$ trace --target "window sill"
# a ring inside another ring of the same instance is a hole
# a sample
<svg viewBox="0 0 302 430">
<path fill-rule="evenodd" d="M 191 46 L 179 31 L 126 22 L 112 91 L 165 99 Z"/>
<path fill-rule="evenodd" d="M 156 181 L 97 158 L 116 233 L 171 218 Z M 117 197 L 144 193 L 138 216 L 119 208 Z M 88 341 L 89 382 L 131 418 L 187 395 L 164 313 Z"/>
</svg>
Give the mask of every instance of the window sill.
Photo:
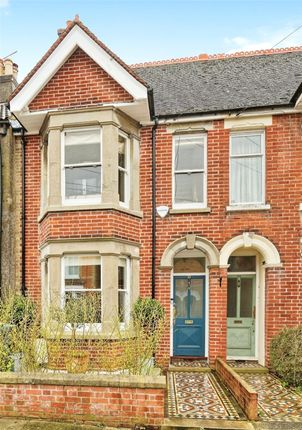
<svg viewBox="0 0 302 430">
<path fill-rule="evenodd" d="M 45 208 L 38 218 L 38 222 L 42 221 L 48 213 L 57 212 L 83 211 L 88 211 L 113 210 L 131 215 L 139 218 L 143 218 L 143 212 L 141 211 L 130 209 L 119 205 L 105 204 L 93 204 L 95 205 L 90 205 L 68 206 L 49 206 Z"/>
<path fill-rule="evenodd" d="M 174 208 L 169 211 L 170 214 L 178 214 L 195 213 L 209 213 L 211 212 L 211 208 L 207 207 L 205 208 Z"/>
<path fill-rule="evenodd" d="M 227 206 L 226 208 L 226 212 L 235 212 L 258 211 L 262 211 L 271 210 L 271 205 L 269 204 L 264 204 L 260 205 L 249 205 L 243 206 L 245 205 L 239 206 Z"/>
</svg>

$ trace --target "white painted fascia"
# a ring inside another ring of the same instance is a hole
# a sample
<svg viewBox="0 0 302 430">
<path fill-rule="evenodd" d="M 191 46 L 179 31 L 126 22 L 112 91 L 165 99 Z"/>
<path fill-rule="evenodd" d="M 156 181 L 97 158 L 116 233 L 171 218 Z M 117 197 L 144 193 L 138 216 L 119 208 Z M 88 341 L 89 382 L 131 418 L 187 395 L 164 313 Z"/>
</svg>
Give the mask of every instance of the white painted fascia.
<svg viewBox="0 0 302 430">
<path fill-rule="evenodd" d="M 160 124 L 173 125 L 171 124 L 183 123 L 206 122 L 210 121 L 219 120 L 239 118 L 244 118 L 276 115 L 296 113 L 302 113 L 302 105 L 300 109 L 296 108 L 281 108 L 271 109 L 266 111 L 260 110 L 256 110 L 252 112 L 243 112 L 238 115 L 237 113 L 227 114 L 229 113 L 221 114 L 210 114 L 190 116 L 183 116 L 180 114 L 174 118 L 163 119 L 159 119 L 158 123 Z M 155 121 L 147 121 L 140 124 L 143 126 L 147 126 L 154 125 Z"/>
<path fill-rule="evenodd" d="M 147 88 L 137 80 L 123 67 L 102 48 L 92 39 L 76 24 L 72 29 L 20 91 L 10 102 L 11 111 L 16 112 L 21 112 L 35 97 L 56 73 L 70 55 L 79 47 L 88 55 L 117 82 L 135 99 L 147 99 Z"/>
</svg>

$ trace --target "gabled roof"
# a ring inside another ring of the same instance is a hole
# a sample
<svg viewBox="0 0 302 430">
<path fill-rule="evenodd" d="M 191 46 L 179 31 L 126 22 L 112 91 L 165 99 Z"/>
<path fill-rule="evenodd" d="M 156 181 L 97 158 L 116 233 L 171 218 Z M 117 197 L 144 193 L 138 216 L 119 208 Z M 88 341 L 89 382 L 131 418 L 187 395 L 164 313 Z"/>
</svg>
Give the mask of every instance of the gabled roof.
<svg viewBox="0 0 302 430">
<path fill-rule="evenodd" d="M 190 114 L 236 111 L 259 108 L 284 107 L 294 106 L 297 97 L 297 93 L 302 80 L 302 47 L 272 50 L 262 52 L 233 54 L 229 56 L 209 56 L 203 55 L 199 57 L 138 65 L 133 66 L 135 70 L 153 89 L 154 95 L 155 111 L 156 116 L 170 116 Z"/>
<path fill-rule="evenodd" d="M 15 102 L 20 100 L 20 93 L 22 93 L 25 104 L 28 104 L 51 78 L 78 46 L 81 48 L 99 65 L 132 95 L 136 98 L 144 97 L 143 93 L 146 91 L 147 85 L 142 78 L 137 75 L 135 71 L 128 66 L 89 30 L 77 17 L 72 21 L 68 21 L 66 29 L 60 35 L 56 41 L 11 95 L 10 100 L 16 104 L 16 109 L 20 111 L 20 103 Z M 124 77 L 128 75 L 128 82 Z M 51 60 L 51 67 L 48 66 Z M 101 48 L 98 51 L 97 47 Z"/>
<path fill-rule="evenodd" d="M 89 57 L 127 92 L 132 97 L 132 101 L 122 103 L 112 102 L 111 104 L 115 106 L 119 103 L 120 109 L 138 121 L 143 121 L 150 120 L 150 113 L 148 101 L 148 86 L 141 77 L 136 74 L 136 72 L 127 65 L 94 35 L 88 28 L 84 26 L 77 15 L 74 20 L 67 22 L 67 28 L 63 30 L 56 41 L 13 93 L 10 99 L 10 108 L 20 119 L 23 122 L 30 133 L 37 133 L 47 113 L 47 109 L 31 112 L 30 104 L 64 64 L 78 48 L 85 52 Z M 106 103 L 95 103 L 98 105 L 102 105 Z"/>
</svg>

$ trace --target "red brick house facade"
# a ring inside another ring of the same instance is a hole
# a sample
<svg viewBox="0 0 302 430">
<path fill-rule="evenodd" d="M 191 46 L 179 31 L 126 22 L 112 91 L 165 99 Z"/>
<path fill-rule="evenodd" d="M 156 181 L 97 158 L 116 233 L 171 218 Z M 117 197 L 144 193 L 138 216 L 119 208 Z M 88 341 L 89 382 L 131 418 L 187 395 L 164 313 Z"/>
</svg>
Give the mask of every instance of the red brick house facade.
<svg viewBox="0 0 302 430">
<path fill-rule="evenodd" d="M 26 178 L 25 182 L 26 222 L 25 240 L 26 284 L 28 294 L 45 307 L 54 302 L 63 303 L 66 296 L 83 294 L 92 288 L 102 296 L 102 331 L 110 330 L 112 316 L 118 314 L 121 324 L 127 324 L 133 304 L 138 296 L 154 296 L 164 305 L 169 323 L 157 358 L 165 367 L 173 356 L 206 357 L 212 362 L 218 357 L 256 360 L 263 364 L 268 363 L 270 339 L 283 327 L 301 324 L 302 287 L 301 283 L 302 123 L 298 71 L 302 64 L 302 50 L 296 49 L 219 57 L 201 57 L 129 67 L 96 38 L 79 20 L 74 19 L 11 97 L 10 108 L 26 127 Z"/>
</svg>

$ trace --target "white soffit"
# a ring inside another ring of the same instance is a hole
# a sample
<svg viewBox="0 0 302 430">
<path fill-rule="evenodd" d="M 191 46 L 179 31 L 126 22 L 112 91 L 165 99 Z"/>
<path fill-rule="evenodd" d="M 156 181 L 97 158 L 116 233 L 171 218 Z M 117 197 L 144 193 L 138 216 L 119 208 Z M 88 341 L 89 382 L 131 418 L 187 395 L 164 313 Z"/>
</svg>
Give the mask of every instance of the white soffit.
<svg viewBox="0 0 302 430">
<path fill-rule="evenodd" d="M 10 105 L 11 111 L 16 112 L 20 112 L 30 104 L 30 103 L 50 80 L 75 50 L 79 47 L 88 55 L 116 81 L 135 99 L 147 99 L 147 88 L 140 82 L 136 79 L 101 47 L 76 24 L 72 29 L 30 79 L 15 97 L 11 100 Z"/>
</svg>

